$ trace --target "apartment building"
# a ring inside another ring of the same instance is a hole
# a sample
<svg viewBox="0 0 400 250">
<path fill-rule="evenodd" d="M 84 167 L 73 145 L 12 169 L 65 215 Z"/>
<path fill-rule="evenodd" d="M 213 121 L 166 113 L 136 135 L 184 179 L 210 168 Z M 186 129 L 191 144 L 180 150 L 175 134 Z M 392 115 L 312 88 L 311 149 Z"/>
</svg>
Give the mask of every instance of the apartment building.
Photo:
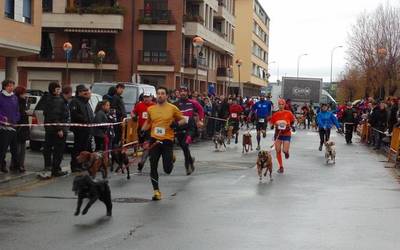
<svg viewBox="0 0 400 250">
<path fill-rule="evenodd" d="M 166 0 L 137 0 L 135 8 L 136 21 L 134 37 L 134 50 L 136 55 L 133 67 L 136 74 L 140 75 L 141 82 L 166 87 L 172 89 L 184 86 L 202 93 L 207 92 L 210 88 L 214 89 L 216 94 L 222 94 L 232 80 L 229 67 L 233 62 L 233 56 L 235 52 L 234 39 L 235 18 L 234 14 L 235 0 L 186 0 L 182 1 Z M 200 37 L 205 41 L 200 51 L 193 47 L 193 37 Z"/>
<path fill-rule="evenodd" d="M 46 90 L 50 81 L 57 81 L 63 84 L 69 84 L 73 86 L 84 83 L 92 83 L 96 81 L 131 81 L 132 70 L 133 38 L 132 34 L 133 12 L 133 5 L 135 1 L 125 0 L 42 0 L 43 5 L 41 9 L 43 13 L 41 49 L 39 55 L 24 57 L 18 62 L 20 82 L 28 88 Z M 69 52 L 63 44 L 70 43 L 72 47 Z M 105 51 L 105 56 L 101 57 L 98 51 Z"/>
<path fill-rule="evenodd" d="M 236 52 L 234 58 L 234 62 L 241 61 L 241 65 L 239 68 L 236 63 L 234 65 L 234 76 L 235 87 L 239 87 L 239 81 L 243 89 L 244 96 L 259 95 L 261 88 L 267 86 L 269 74 L 268 73 L 269 36 L 269 28 L 270 20 L 266 12 L 257 0 L 236 0 L 236 8 L 241 11 L 236 11 L 236 33 L 241 35 L 235 37 Z M 240 80 L 239 77 L 239 69 L 240 71 Z"/>
<path fill-rule="evenodd" d="M 41 1 L 27 0 L 5 0 L 0 2 L 0 79 L 11 79 L 18 82 L 18 70 L 17 65 L 19 57 L 28 55 L 37 54 L 40 52 L 41 39 L 41 24 L 42 22 Z"/>
</svg>

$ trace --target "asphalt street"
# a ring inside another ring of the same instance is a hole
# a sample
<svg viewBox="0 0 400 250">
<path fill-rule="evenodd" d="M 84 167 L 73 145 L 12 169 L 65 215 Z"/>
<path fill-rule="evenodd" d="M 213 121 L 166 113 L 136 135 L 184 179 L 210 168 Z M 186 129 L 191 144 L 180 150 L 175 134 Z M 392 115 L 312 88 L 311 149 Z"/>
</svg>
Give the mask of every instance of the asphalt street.
<svg viewBox="0 0 400 250">
<path fill-rule="evenodd" d="M 77 200 L 71 190 L 73 176 L 37 183 L 13 195 L 0 197 L 0 250 L 33 249 L 172 249 L 320 249 L 399 249 L 400 185 L 396 170 L 386 167 L 385 157 L 360 144 L 345 145 L 343 137 L 333 132 L 332 138 L 337 144 L 337 165 L 326 165 L 323 152 L 318 151 L 318 133 L 299 130 L 293 138 L 290 159 L 284 162 L 286 172 L 282 175 L 276 173 L 277 167 L 274 155 L 274 180 L 265 179 L 260 184 L 255 170 L 256 151 L 243 155 L 241 145 L 228 145 L 226 152 L 215 152 L 211 142 L 200 142 L 191 147 L 196 160 L 196 170 L 193 176 L 185 176 L 181 151 L 176 151 L 178 160 L 171 176 L 160 175 L 160 187 L 164 196 L 161 202 L 150 201 L 152 190 L 147 165 L 144 170 L 145 174 L 128 180 L 123 175 L 113 174 L 110 180 L 113 201 L 113 216 L 107 219 L 104 205 L 97 201 L 86 216 L 73 216 Z M 266 149 L 272 142 L 270 131 L 263 145 Z M 38 164 L 42 164 L 40 154 L 29 154 Z"/>
</svg>

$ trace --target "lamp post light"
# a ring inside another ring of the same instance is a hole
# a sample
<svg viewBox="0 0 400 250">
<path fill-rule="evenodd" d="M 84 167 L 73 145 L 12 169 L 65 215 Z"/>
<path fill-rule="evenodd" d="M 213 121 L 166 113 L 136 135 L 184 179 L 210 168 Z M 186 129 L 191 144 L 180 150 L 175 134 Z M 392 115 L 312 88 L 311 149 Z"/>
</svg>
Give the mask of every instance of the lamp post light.
<svg viewBox="0 0 400 250">
<path fill-rule="evenodd" d="M 69 84 L 69 57 L 73 47 L 71 43 L 69 42 L 65 42 L 63 45 L 63 49 L 65 53 L 66 61 L 66 84 Z"/>
<path fill-rule="evenodd" d="M 335 50 L 339 48 L 343 48 L 343 46 L 338 46 L 334 47 L 331 51 L 331 61 L 330 76 L 330 83 L 332 86 L 333 78 L 333 57 Z"/>
<path fill-rule="evenodd" d="M 243 85 L 242 87 L 241 81 L 240 68 L 242 64 L 242 60 L 241 59 L 237 59 L 236 62 L 235 62 L 238 68 L 238 75 L 239 91 L 240 91 L 239 95 L 242 96 L 243 96 Z"/>
<path fill-rule="evenodd" d="M 200 86 L 198 78 L 198 71 L 200 55 L 201 50 L 204 43 L 204 41 L 201 37 L 197 36 L 195 37 L 194 37 L 192 42 L 193 44 L 193 46 L 196 50 L 196 54 L 195 52 L 196 58 L 196 77 L 194 89 L 194 90 L 198 89 L 195 87 L 198 85 L 200 89 Z"/>
<path fill-rule="evenodd" d="M 104 81 L 103 80 L 103 59 L 104 59 L 106 55 L 105 51 L 101 50 L 99 51 L 98 51 L 97 55 L 100 60 L 100 82 Z"/>
<path fill-rule="evenodd" d="M 270 64 L 277 64 L 277 85 L 279 85 L 279 72 L 280 74 L 279 69 L 279 62 L 278 61 L 274 61 L 269 63 Z"/>
<path fill-rule="evenodd" d="M 300 62 L 301 57 L 309 55 L 305 53 L 306 54 L 302 54 L 298 56 L 297 65 L 297 78 L 299 78 L 299 74 Z"/>
</svg>

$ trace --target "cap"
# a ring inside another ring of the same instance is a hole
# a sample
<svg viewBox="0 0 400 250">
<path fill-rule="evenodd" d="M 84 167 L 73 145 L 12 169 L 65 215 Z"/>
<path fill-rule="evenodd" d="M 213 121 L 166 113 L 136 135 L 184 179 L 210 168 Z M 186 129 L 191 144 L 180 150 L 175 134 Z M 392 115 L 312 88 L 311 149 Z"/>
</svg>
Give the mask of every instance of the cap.
<svg viewBox="0 0 400 250">
<path fill-rule="evenodd" d="M 88 91 L 89 90 L 85 85 L 81 84 L 82 85 L 78 85 L 76 88 L 76 92 L 78 92 L 76 93 Z"/>
<path fill-rule="evenodd" d="M 153 96 L 153 94 L 149 92 L 144 92 L 143 95 L 144 97 L 148 97 Z"/>
</svg>

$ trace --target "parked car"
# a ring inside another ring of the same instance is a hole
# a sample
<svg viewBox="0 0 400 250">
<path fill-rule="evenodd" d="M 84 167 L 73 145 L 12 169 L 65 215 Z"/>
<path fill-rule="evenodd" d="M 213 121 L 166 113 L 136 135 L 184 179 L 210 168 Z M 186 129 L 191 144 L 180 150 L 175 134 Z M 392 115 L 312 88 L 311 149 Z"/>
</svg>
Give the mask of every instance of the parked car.
<svg viewBox="0 0 400 250">
<path fill-rule="evenodd" d="M 33 126 L 32 128 L 31 126 L 30 137 L 30 146 L 31 150 L 38 151 L 41 149 L 45 140 L 45 130 L 43 126 Z M 31 123 L 34 124 L 41 124 L 44 122 L 44 118 L 43 111 L 45 103 L 43 96 L 37 104 L 36 107 L 33 112 L 32 116 L 32 120 Z M 94 111 L 96 106 L 97 106 L 98 102 L 102 100 L 102 96 L 92 93 L 91 98 L 89 101 L 89 103 L 93 111 Z M 74 142 L 74 137 L 72 132 L 69 132 L 67 136 L 67 142 L 66 140 L 67 145 L 72 145 Z"/>
<path fill-rule="evenodd" d="M 125 108 L 127 113 L 130 114 L 131 111 L 133 107 L 137 102 L 139 100 L 139 96 L 144 92 L 148 92 L 156 96 L 156 91 L 155 87 L 151 85 L 143 84 L 123 83 L 125 84 L 125 88 L 124 92 L 122 96 L 125 104 Z M 113 86 L 115 86 L 119 83 L 104 82 L 100 82 L 102 83 L 93 83 L 91 87 L 92 92 L 100 95 L 103 96 L 108 93 L 109 88 Z"/>
</svg>

